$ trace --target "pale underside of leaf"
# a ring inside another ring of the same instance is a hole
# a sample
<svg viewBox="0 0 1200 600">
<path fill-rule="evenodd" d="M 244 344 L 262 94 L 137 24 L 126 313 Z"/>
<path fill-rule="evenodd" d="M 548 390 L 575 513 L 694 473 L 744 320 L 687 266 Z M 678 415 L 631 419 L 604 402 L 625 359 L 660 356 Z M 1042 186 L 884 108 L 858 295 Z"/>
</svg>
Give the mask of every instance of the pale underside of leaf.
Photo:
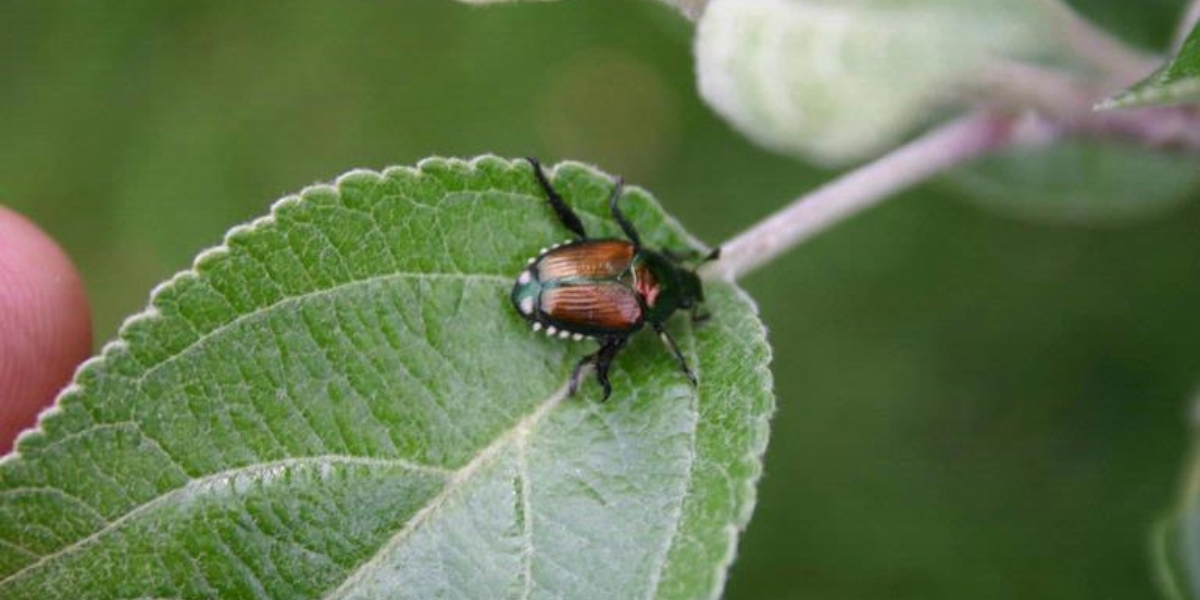
<svg viewBox="0 0 1200 600">
<path fill-rule="evenodd" d="M 902 137 L 957 102 L 985 66 L 996 60 L 1032 59 L 1057 52 L 1060 36 L 1054 34 L 1053 23 L 1064 14 L 1060 6 L 1045 0 L 875 0 L 852 2 L 821 0 L 711 0 L 700 19 L 696 36 L 697 76 L 701 95 L 713 108 L 749 138 L 769 148 L 824 163 L 842 163 L 867 157 L 898 142 Z"/>
<path fill-rule="evenodd" d="M 117 342 L 80 370 L 74 384 L 0 465 L 0 597 L 511 598 L 691 598 L 717 595 L 739 531 L 749 517 L 772 405 L 765 339 L 751 302 L 729 285 L 709 287 L 713 322 L 695 329 L 681 317 L 670 325 L 703 384 L 693 390 L 651 336 L 639 336 L 616 362 L 613 399 L 600 405 L 591 382 L 579 398 L 563 398 L 569 366 L 589 349 L 535 336 L 507 303 L 512 278 L 539 247 L 564 238 L 525 164 L 485 156 L 472 162 L 430 160 L 413 169 L 353 173 L 279 202 L 270 216 L 231 232 L 223 246 L 200 256 L 194 268 L 155 290 L 148 312 L 127 322 Z M 597 236 L 619 231 L 604 214 L 611 178 L 579 164 L 559 166 L 555 182 Z M 622 204 L 653 245 L 680 248 L 696 245 L 636 187 Z"/>
</svg>

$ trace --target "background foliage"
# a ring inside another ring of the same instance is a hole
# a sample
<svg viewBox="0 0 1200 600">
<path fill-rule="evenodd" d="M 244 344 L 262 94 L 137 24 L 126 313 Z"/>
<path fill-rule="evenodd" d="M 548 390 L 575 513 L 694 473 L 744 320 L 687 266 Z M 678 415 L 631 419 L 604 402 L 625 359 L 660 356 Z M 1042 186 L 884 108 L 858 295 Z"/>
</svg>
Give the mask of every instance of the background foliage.
<svg viewBox="0 0 1200 600">
<path fill-rule="evenodd" d="M 731 575 L 727 598 L 1146 598 L 1153 593 L 1145 551 L 1147 526 L 1170 501 L 1186 446 L 1186 411 L 1200 368 L 1199 202 L 1143 221 L 1082 228 L 1019 221 L 959 200 L 970 187 L 936 182 L 838 228 L 745 281 L 771 329 L 779 406 L 757 511 Z M 63 242 L 84 271 L 96 310 L 98 342 L 112 337 L 122 316 L 142 309 L 149 287 L 180 269 L 231 225 L 261 214 L 277 196 L 353 168 L 413 163 L 426 155 L 526 154 L 591 161 L 648 188 L 697 235 L 714 244 L 832 173 L 760 151 L 729 131 L 695 96 L 688 26 L 668 8 L 643 0 L 521 4 L 481 9 L 441 0 L 335 3 L 300 0 L 283 9 L 225 1 L 191 5 L 98 5 L 82 2 L 6 3 L 0 10 L 0 201 L 27 213 Z M 1173 0 L 1075 2 L 1087 16 L 1145 48 L 1164 48 L 1181 5 Z"/>
</svg>

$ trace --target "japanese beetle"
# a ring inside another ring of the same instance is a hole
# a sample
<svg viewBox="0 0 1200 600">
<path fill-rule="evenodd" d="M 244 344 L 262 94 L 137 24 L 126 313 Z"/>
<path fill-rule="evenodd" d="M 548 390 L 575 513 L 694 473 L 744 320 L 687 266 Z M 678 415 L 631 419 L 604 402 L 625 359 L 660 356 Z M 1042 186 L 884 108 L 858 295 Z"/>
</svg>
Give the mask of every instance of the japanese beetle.
<svg viewBox="0 0 1200 600">
<path fill-rule="evenodd" d="M 625 346 L 629 337 L 649 323 L 694 386 L 696 379 L 664 324 L 676 310 L 689 309 L 694 322 L 708 317 L 699 312 L 699 303 L 704 301 L 701 283 L 694 270 L 680 265 L 681 254 L 650 250 L 642 245 L 637 231 L 618 208 L 623 182 L 618 177 L 608 203 L 612 216 L 628 238 L 590 239 L 579 218 L 551 185 L 537 159 L 528 158 L 536 179 L 562 225 L 574 234 L 574 239 L 542 250 L 519 275 L 512 291 L 511 300 L 518 313 L 537 331 L 544 331 L 548 336 L 574 340 L 595 339 L 601 348 L 579 360 L 572 373 L 569 390 L 572 395 L 576 392 L 585 366 L 594 363 L 604 401 L 612 394 L 607 372 L 613 360 Z M 700 262 L 716 259 L 720 253 L 717 248 Z"/>
</svg>

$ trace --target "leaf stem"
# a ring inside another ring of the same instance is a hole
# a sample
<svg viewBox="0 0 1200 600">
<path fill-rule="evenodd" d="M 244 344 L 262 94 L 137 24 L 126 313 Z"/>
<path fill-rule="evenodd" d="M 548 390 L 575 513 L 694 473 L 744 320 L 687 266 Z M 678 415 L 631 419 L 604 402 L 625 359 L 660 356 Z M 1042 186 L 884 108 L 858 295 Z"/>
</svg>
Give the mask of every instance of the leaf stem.
<svg viewBox="0 0 1200 600">
<path fill-rule="evenodd" d="M 923 180 L 991 152 L 1017 145 L 1046 143 L 1067 135 L 1111 138 L 1153 147 L 1200 154 L 1200 112 L 1187 107 L 1156 107 L 1134 110 L 1093 112 L 1093 105 L 1114 86 L 1124 86 L 1156 69 L 1161 60 L 1132 48 L 1081 17 L 1058 0 L 1040 0 L 1055 11 L 1066 41 L 1077 55 L 1099 68 L 1101 80 L 1092 80 L 1038 65 L 1000 62 L 980 73 L 977 103 L 989 107 L 939 127 L 880 158 L 847 173 L 801 197 L 773 215 L 723 244 L 722 259 L 704 266 L 700 274 L 707 279 L 736 280 L 819 233 Z M 1200 18 L 1200 0 L 1193 0 L 1183 20 L 1186 24 Z"/>
<path fill-rule="evenodd" d="M 1020 143 L 1048 142 L 1057 132 L 1046 122 L 1038 119 L 981 111 L 943 125 L 876 160 L 844 175 L 797 199 L 778 212 L 723 244 L 721 260 L 706 265 L 701 271 L 704 278 L 734 281 L 815 235 L 903 190 L 936 174 L 992 151 Z"/>
</svg>

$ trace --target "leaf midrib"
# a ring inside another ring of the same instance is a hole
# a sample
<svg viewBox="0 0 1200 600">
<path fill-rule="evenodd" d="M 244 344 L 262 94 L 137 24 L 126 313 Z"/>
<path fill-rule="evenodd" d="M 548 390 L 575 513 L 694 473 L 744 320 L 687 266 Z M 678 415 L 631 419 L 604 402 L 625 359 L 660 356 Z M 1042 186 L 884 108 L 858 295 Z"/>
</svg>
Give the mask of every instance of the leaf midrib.
<svg viewBox="0 0 1200 600">
<path fill-rule="evenodd" d="M 452 473 L 443 489 L 411 517 L 402 529 L 386 542 L 368 559 L 348 574 L 345 580 L 338 586 L 322 596 L 322 600 L 331 600 L 344 597 L 353 585 L 359 581 L 394 548 L 400 544 L 431 518 L 434 512 L 444 504 L 447 499 L 469 482 L 474 474 L 497 458 L 509 444 L 519 445 L 528 439 L 536 426 L 568 395 L 569 385 L 565 383 L 552 394 L 537 404 L 537 408 L 499 436 L 491 443 L 478 452 L 474 458 Z M 529 476 L 527 464 L 518 461 L 518 475 L 527 482 Z M 530 590 L 528 583 L 525 590 Z"/>
</svg>

